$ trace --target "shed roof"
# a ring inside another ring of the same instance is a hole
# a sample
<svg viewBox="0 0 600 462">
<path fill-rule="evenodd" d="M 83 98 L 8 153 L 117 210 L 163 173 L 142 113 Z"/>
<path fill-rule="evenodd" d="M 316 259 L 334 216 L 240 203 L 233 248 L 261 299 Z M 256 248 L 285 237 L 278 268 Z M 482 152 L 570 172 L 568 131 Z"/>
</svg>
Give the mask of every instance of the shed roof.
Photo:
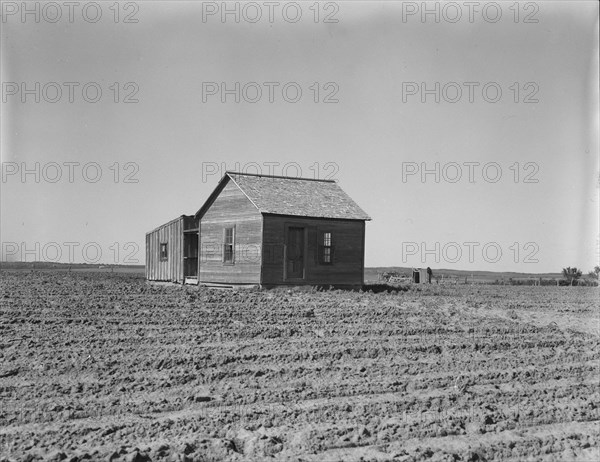
<svg viewBox="0 0 600 462">
<path fill-rule="evenodd" d="M 241 173 L 237 172 L 226 172 L 215 190 L 196 215 L 203 215 L 228 181 L 233 181 L 261 213 L 268 214 L 338 219 L 367 220 L 372 220 L 341 188 L 335 180 L 323 180 Z"/>
<path fill-rule="evenodd" d="M 159 230 L 160 229 L 165 227 L 177 221 L 184 219 L 187 216 L 185 215 L 181 215 L 157 227 L 146 233 L 146 235 L 149 234 L 153 233 Z"/>
</svg>

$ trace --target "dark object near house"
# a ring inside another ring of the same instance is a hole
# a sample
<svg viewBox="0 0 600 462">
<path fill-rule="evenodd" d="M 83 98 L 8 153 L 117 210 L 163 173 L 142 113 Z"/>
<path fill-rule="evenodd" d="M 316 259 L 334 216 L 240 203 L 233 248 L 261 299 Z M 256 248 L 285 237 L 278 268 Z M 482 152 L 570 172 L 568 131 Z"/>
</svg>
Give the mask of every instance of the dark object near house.
<svg viewBox="0 0 600 462">
<path fill-rule="evenodd" d="M 432 274 L 433 274 L 431 268 L 429 267 L 427 267 L 428 283 L 431 284 Z"/>
<path fill-rule="evenodd" d="M 419 284 L 423 284 L 426 283 L 428 274 L 427 270 L 419 268 L 413 268 L 413 272 L 412 277 L 413 283 Z"/>
<path fill-rule="evenodd" d="M 280 285 L 316 285 L 357 288 L 362 286 L 364 277 L 364 258 L 365 224 L 371 218 L 332 180 L 319 180 L 227 172 L 204 204 L 194 216 L 182 216 L 146 234 L 146 276 L 148 280 L 198 283 L 213 285 L 258 285 L 268 287 Z"/>
</svg>

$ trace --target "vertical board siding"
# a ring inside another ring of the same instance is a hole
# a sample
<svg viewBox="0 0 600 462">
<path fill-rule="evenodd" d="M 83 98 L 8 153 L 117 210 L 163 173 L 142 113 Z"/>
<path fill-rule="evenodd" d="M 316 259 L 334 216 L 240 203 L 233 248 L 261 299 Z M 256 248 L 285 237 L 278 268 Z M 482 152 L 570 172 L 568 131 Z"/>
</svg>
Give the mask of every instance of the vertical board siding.
<svg viewBox="0 0 600 462">
<path fill-rule="evenodd" d="M 183 256 L 183 231 L 184 217 L 180 217 L 152 231 L 146 235 L 146 276 L 148 280 L 161 281 L 182 282 L 184 277 Z M 160 244 L 167 242 L 167 261 L 160 261 Z"/>
<path fill-rule="evenodd" d="M 263 226 L 263 258 L 262 281 L 264 285 L 297 284 L 352 286 L 359 286 L 363 284 L 364 266 L 364 236 L 365 222 L 358 220 L 341 220 L 265 215 Z M 284 276 L 286 226 L 302 227 L 306 229 L 305 235 L 307 239 L 305 261 L 305 276 L 303 280 L 286 280 Z M 322 232 L 332 232 L 333 258 L 333 265 L 319 264 L 319 240 Z"/>
<path fill-rule="evenodd" d="M 200 243 L 199 282 L 208 283 L 260 284 L 262 248 L 261 244 L 262 230 L 262 216 L 254 205 L 232 181 L 228 181 L 220 193 L 201 218 L 200 223 Z M 225 227 L 233 227 L 235 236 L 234 264 L 223 263 L 223 239 Z"/>
</svg>

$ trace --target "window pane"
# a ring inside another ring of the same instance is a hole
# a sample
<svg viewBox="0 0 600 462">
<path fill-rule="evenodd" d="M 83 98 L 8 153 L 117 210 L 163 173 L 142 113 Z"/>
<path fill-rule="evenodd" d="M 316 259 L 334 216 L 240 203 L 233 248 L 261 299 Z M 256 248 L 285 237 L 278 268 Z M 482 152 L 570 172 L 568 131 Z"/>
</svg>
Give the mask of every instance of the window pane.
<svg viewBox="0 0 600 462">
<path fill-rule="evenodd" d="M 225 244 L 233 244 L 233 228 L 226 228 L 225 231 Z"/>
<path fill-rule="evenodd" d="M 223 262 L 228 263 L 234 263 L 234 227 L 229 227 L 224 229 L 223 255 Z"/>
<path fill-rule="evenodd" d="M 224 245 L 224 262 L 232 263 L 233 261 L 233 245 L 229 244 L 225 244 L 227 245 Z"/>
</svg>

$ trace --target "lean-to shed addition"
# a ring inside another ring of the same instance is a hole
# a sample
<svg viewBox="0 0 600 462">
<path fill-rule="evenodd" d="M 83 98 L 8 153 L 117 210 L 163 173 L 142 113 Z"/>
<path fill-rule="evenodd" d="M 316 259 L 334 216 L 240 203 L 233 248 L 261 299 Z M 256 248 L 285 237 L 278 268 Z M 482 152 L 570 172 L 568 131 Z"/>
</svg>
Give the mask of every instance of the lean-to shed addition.
<svg viewBox="0 0 600 462">
<path fill-rule="evenodd" d="M 146 234 L 146 279 L 156 281 L 166 281 L 183 283 L 186 277 L 192 278 L 197 276 L 198 262 L 198 223 L 194 216 L 187 216 L 183 215 L 151 231 Z"/>
</svg>

